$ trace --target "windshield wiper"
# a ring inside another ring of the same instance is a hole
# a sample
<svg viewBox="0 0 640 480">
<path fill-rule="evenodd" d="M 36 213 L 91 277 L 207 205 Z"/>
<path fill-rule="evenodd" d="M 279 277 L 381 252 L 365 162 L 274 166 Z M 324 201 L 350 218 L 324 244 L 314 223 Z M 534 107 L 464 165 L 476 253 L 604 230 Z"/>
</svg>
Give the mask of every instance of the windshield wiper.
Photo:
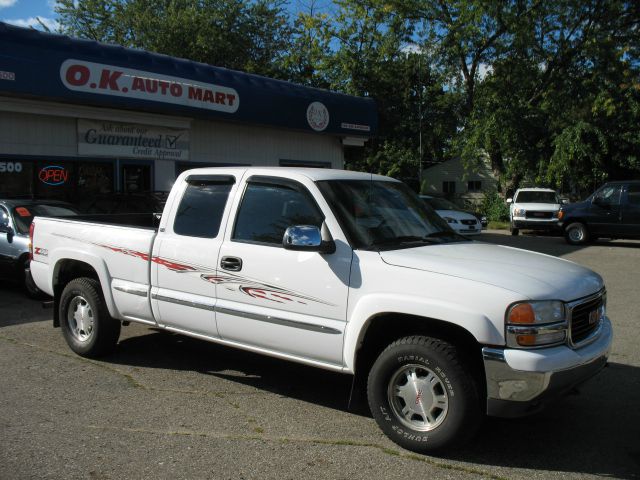
<svg viewBox="0 0 640 480">
<path fill-rule="evenodd" d="M 373 248 L 381 246 L 396 245 L 400 245 L 410 243 L 442 243 L 435 238 L 430 238 L 427 236 L 418 236 L 406 235 L 404 236 L 399 236 L 387 239 L 374 242 L 369 245 L 370 248 Z"/>
</svg>

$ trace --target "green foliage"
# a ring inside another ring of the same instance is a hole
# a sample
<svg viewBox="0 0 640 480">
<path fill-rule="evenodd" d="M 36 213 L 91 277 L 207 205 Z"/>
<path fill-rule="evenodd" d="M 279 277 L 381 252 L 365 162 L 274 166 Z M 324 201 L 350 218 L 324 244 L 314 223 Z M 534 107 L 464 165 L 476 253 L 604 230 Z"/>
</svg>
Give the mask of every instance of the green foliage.
<svg viewBox="0 0 640 480">
<path fill-rule="evenodd" d="M 470 169 L 486 157 L 499 181 L 498 190 L 503 196 L 523 183 L 547 184 L 576 192 L 590 189 L 606 179 L 640 177 L 640 10 L 637 3 L 626 0 L 507 0 L 502 2 L 479 0 L 307 0 L 295 10 L 284 0 L 58 0 L 55 7 L 63 33 L 133 47 L 375 99 L 379 110 L 379 134 L 357 153 L 346 152 L 347 167 L 418 180 L 420 166 L 460 157 Z"/>
<path fill-rule="evenodd" d="M 277 77 L 283 77 L 282 56 L 287 49 L 291 31 L 287 15 L 281 3 L 267 0 L 256 0 L 247 3 L 241 0 L 58 0 L 55 7 L 64 33 L 80 37 L 127 46 L 184 58 L 219 66 Z"/>
<path fill-rule="evenodd" d="M 490 190 L 485 193 L 479 210 L 487 216 L 487 220 L 497 222 L 509 221 L 509 208 L 503 197 L 495 190 Z"/>
</svg>

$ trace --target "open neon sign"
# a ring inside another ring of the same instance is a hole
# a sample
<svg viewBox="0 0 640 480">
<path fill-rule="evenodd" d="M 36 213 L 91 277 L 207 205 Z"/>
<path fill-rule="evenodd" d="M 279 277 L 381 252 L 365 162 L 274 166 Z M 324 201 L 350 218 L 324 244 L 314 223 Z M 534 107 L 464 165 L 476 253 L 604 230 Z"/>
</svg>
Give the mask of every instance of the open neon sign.
<svg viewBox="0 0 640 480">
<path fill-rule="evenodd" d="M 69 173 L 64 167 L 60 166 L 51 165 L 42 168 L 39 172 L 39 179 L 44 183 L 48 185 L 55 186 L 61 185 L 65 183 L 68 179 Z"/>
</svg>

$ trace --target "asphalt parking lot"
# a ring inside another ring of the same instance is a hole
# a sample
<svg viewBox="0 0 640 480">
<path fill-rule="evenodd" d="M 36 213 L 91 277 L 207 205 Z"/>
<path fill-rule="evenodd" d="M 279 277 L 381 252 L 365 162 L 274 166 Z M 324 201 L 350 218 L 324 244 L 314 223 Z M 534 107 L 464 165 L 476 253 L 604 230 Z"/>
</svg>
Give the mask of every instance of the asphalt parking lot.
<svg viewBox="0 0 640 480">
<path fill-rule="evenodd" d="M 17 288 L 0 284 L 0 479 L 45 478 L 72 479 L 171 478 L 264 479 L 479 478 L 586 478 L 591 477 L 640 478 L 640 242 L 625 241 L 603 242 L 582 248 L 569 246 L 559 237 L 518 236 L 489 231 L 480 240 L 533 250 L 579 262 L 599 272 L 607 283 L 609 312 L 616 332 L 609 367 L 572 395 L 536 416 L 515 420 L 487 420 L 477 438 L 465 448 L 442 457 L 419 456 L 400 449 L 382 434 L 364 409 L 348 410 L 350 378 L 136 325 L 125 327 L 116 353 L 100 361 L 86 360 L 71 353 L 58 330 L 51 328 L 52 311 L 23 296 Z"/>
</svg>

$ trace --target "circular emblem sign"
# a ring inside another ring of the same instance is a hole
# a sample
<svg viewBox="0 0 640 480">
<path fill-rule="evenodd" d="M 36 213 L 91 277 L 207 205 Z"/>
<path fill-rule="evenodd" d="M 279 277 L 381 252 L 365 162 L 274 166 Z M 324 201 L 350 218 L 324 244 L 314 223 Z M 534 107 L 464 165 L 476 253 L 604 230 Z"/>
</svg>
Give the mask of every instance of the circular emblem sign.
<svg viewBox="0 0 640 480">
<path fill-rule="evenodd" d="M 322 131 L 326 129 L 329 123 L 329 113 L 326 107 L 320 102 L 312 102 L 307 109 L 307 120 L 311 128 L 316 131 Z"/>
</svg>

